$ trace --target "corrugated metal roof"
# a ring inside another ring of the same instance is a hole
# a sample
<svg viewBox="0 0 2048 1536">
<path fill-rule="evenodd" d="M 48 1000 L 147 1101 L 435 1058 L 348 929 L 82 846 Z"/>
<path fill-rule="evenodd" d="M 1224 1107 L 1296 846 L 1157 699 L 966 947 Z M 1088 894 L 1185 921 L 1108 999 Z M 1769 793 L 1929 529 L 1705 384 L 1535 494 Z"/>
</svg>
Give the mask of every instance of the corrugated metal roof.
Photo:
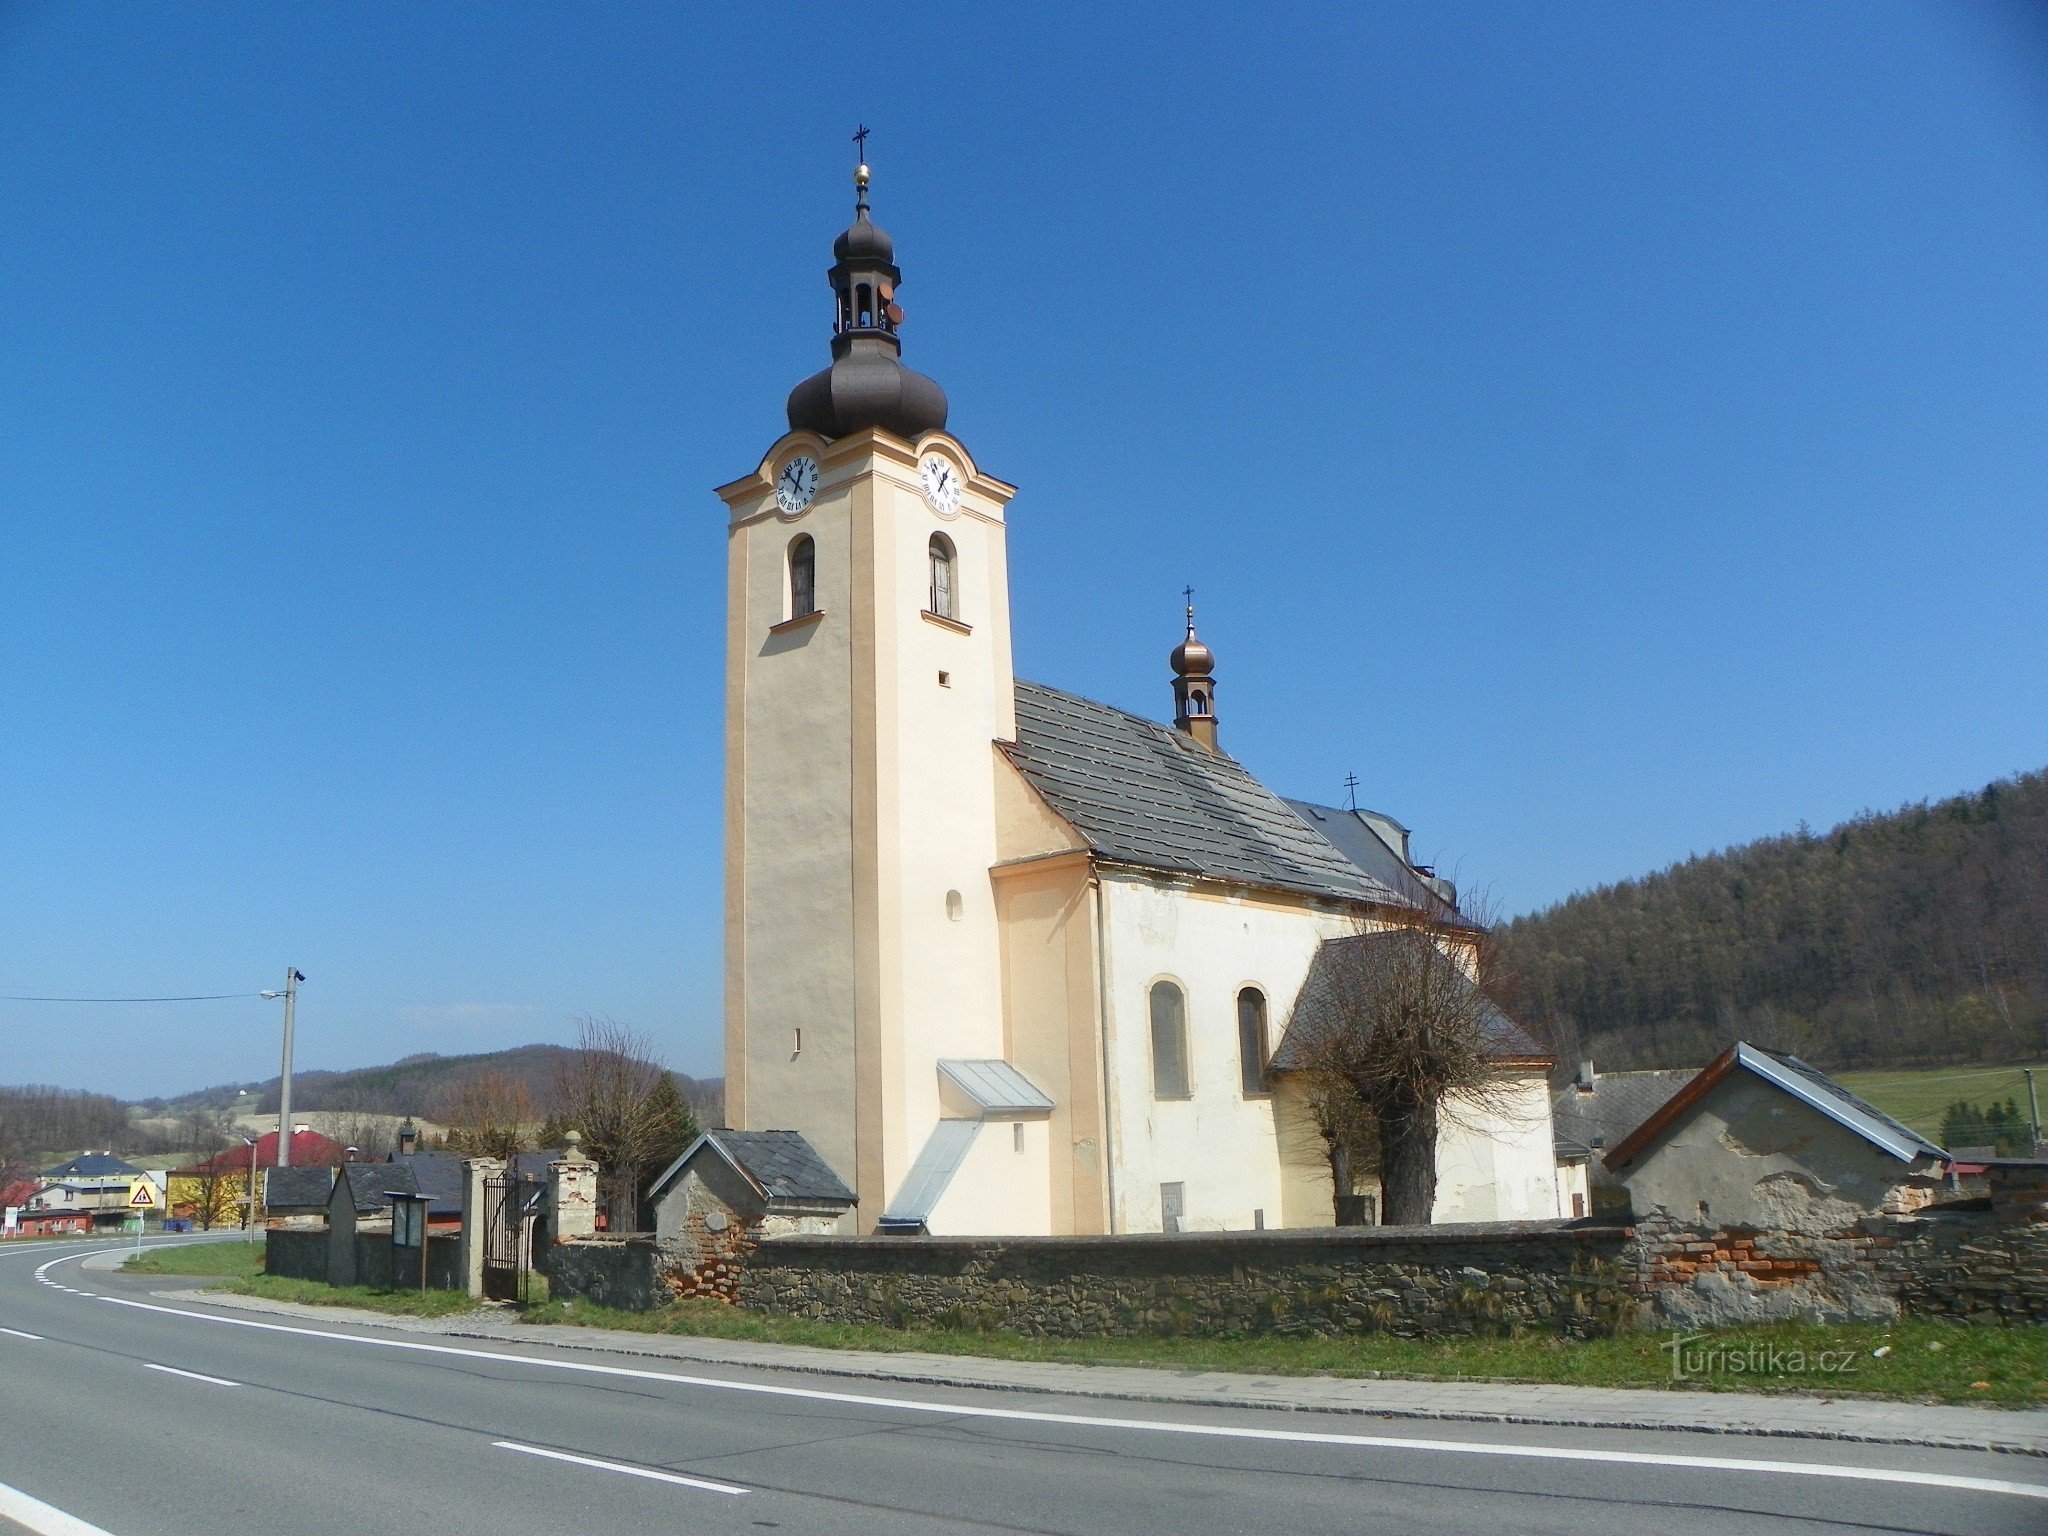
<svg viewBox="0 0 2048 1536">
<path fill-rule="evenodd" d="M 921 1225 L 926 1222 L 973 1146 L 983 1121 L 947 1119 L 939 1121 L 881 1220 L 892 1225 Z"/>
<path fill-rule="evenodd" d="M 1887 1114 L 1854 1095 L 1821 1072 L 1792 1055 L 1738 1041 L 1736 1048 L 1737 1062 L 1899 1159 L 1910 1162 L 1924 1156 L 1946 1160 L 1946 1151 Z"/>
<path fill-rule="evenodd" d="M 1172 727 L 1035 683 L 1016 683 L 1017 740 L 1001 746 L 1032 787 L 1082 836 L 1097 855 L 1115 862 L 1257 887 L 1277 888 L 1384 905 L 1412 906 L 1406 898 L 1362 869 L 1226 754 L 1205 749 Z"/>
<path fill-rule="evenodd" d="M 1038 1089 L 1013 1066 L 1002 1060 L 946 1059 L 937 1062 L 939 1071 L 962 1090 L 986 1114 L 1049 1111 L 1054 1107 L 1050 1098 Z"/>
</svg>

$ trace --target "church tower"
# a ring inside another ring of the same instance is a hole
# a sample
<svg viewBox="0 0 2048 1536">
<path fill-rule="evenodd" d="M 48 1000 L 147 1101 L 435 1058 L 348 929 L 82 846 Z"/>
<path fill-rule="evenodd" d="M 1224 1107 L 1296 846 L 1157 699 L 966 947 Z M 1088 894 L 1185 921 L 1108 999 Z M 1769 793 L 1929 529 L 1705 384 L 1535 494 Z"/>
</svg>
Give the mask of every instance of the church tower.
<svg viewBox="0 0 2048 1536">
<path fill-rule="evenodd" d="M 900 274 L 891 238 L 871 221 L 866 164 L 859 166 L 854 221 L 833 243 L 831 364 L 790 392 L 787 431 L 749 474 L 717 492 L 729 509 L 725 819 L 726 1114 L 734 1129 L 799 1129 L 857 1194 L 860 1229 L 872 1231 L 941 1114 L 939 1060 L 1004 1056 L 1001 961 L 990 869 L 996 861 L 996 741 L 1015 737 L 1004 514 L 1014 488 L 983 473 L 946 426 L 945 392 L 901 362 Z"/>
</svg>

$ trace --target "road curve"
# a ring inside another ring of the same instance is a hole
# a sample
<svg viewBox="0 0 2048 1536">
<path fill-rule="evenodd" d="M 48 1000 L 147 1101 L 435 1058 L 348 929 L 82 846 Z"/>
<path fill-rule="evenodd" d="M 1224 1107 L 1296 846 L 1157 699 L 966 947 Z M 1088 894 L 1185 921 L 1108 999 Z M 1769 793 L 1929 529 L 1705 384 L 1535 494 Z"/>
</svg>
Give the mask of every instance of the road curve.
<svg viewBox="0 0 2048 1536">
<path fill-rule="evenodd" d="M 225 1533 L 596 1533 L 666 1531 L 1395 1532 L 1949 1532 L 1980 1536 L 2048 1531 L 2048 1462 L 2028 1457 L 1732 1436 L 1450 1423 L 1429 1425 L 1293 1412 L 1158 1407 L 948 1388 L 839 1389 L 790 1372 L 666 1364 L 599 1352 L 462 1341 L 227 1311 L 160 1294 L 185 1282 L 80 1269 L 86 1253 L 119 1243 L 0 1244 L 0 1518 L 52 1536 L 221 1536 Z"/>
</svg>

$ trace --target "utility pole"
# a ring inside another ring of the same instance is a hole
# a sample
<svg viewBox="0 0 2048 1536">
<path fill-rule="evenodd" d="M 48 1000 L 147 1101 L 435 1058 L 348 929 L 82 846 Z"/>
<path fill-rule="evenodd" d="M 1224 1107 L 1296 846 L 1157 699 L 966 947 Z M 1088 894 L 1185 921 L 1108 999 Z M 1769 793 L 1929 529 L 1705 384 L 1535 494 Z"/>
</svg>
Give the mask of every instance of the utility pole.
<svg viewBox="0 0 2048 1536">
<path fill-rule="evenodd" d="M 285 1002 L 280 1085 L 279 1138 L 276 1166 L 289 1168 L 292 1136 L 291 1116 L 292 1064 L 296 987 L 307 978 L 294 967 L 288 967 L 286 982 L 282 993 L 265 993 L 269 997 L 282 996 Z M 252 1160 L 251 1198 L 253 1202 L 255 1168 Z"/>
<path fill-rule="evenodd" d="M 2033 1069 L 2023 1069 L 2023 1074 L 2028 1088 L 2032 1131 L 2035 1147 L 2039 1147 L 2042 1140 L 2042 1129 L 2038 1099 Z"/>
</svg>

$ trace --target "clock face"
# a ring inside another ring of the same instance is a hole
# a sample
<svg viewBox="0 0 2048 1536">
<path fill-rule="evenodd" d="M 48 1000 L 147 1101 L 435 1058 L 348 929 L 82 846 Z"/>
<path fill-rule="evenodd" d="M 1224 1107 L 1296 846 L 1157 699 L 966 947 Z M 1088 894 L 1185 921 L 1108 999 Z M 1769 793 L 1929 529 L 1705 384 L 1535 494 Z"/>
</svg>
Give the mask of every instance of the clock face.
<svg viewBox="0 0 2048 1536">
<path fill-rule="evenodd" d="M 802 511 L 811 503 L 817 487 L 819 472 L 816 462 L 808 456 L 799 456 L 789 460 L 775 481 L 778 505 L 785 514 L 794 514 Z"/>
<path fill-rule="evenodd" d="M 926 456 L 920 463 L 919 474 L 924 495 L 930 505 L 943 516 L 951 517 L 958 512 L 961 498 L 961 483 L 959 473 L 949 461 L 935 454 Z"/>
</svg>

